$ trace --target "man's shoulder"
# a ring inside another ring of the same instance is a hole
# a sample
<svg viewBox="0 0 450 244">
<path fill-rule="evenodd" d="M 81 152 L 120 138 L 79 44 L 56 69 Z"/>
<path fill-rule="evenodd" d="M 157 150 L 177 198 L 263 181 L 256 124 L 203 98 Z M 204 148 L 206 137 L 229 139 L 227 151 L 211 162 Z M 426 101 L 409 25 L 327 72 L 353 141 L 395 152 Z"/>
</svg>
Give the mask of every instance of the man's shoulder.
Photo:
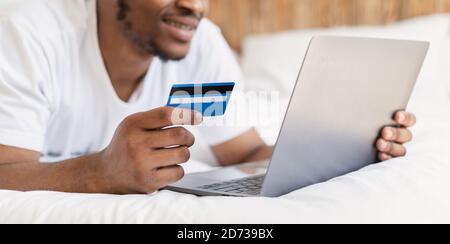
<svg viewBox="0 0 450 244">
<path fill-rule="evenodd" d="M 53 34 L 64 31 L 65 32 L 75 31 L 77 29 L 82 28 L 83 21 L 87 16 L 87 5 L 89 1 L 95 1 L 93 0 L 58 0 L 14 0 L 1 4 L 0 13 L 0 21 L 3 23 L 8 23 L 18 27 L 23 28 L 27 31 L 38 33 L 41 35 L 49 34 Z"/>
<path fill-rule="evenodd" d="M 194 39 L 192 43 L 190 52 L 186 60 L 194 59 L 198 59 L 202 56 L 208 57 L 211 53 L 218 45 L 223 39 L 223 35 L 219 27 L 210 20 L 205 18 L 201 22 L 198 28 Z"/>
<path fill-rule="evenodd" d="M 202 20 L 198 30 L 197 36 L 198 38 L 196 39 L 204 39 L 213 38 L 218 35 L 221 35 L 221 31 L 219 27 L 210 20 L 205 18 L 205 19 Z"/>
<path fill-rule="evenodd" d="M 192 80 L 202 81 L 237 80 L 240 76 L 240 72 L 233 51 L 227 43 L 219 27 L 209 20 L 204 18 L 198 29 L 195 37 L 193 41 L 188 55 L 183 60 L 174 62 L 180 73 Z"/>
</svg>

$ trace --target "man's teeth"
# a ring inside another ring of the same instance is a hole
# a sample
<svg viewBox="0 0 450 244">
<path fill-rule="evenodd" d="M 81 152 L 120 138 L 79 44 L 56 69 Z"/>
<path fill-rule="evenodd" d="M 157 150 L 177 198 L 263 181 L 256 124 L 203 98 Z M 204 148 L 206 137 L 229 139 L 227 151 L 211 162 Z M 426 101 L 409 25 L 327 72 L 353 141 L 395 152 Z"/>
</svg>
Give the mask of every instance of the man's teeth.
<svg viewBox="0 0 450 244">
<path fill-rule="evenodd" d="M 164 22 L 168 23 L 167 24 L 171 25 L 180 29 L 191 31 L 195 30 L 194 29 L 193 27 L 186 25 L 176 22 L 168 20 Z"/>
</svg>

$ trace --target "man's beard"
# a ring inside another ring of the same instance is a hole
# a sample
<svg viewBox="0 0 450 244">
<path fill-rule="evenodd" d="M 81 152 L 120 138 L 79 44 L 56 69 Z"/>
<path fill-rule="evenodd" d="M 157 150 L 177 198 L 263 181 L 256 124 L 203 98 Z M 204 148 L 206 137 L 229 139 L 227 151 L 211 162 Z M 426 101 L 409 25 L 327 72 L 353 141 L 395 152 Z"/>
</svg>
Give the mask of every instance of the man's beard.
<svg viewBox="0 0 450 244">
<path fill-rule="evenodd" d="M 122 28 L 124 34 L 133 44 L 136 47 L 142 52 L 156 56 L 164 60 L 179 60 L 182 58 L 176 58 L 178 59 L 171 58 L 156 45 L 153 40 L 146 40 L 140 37 L 133 29 L 132 23 L 128 20 L 128 13 L 130 12 L 130 8 L 127 0 L 117 0 L 118 10 L 117 15 L 117 19 Z"/>
</svg>

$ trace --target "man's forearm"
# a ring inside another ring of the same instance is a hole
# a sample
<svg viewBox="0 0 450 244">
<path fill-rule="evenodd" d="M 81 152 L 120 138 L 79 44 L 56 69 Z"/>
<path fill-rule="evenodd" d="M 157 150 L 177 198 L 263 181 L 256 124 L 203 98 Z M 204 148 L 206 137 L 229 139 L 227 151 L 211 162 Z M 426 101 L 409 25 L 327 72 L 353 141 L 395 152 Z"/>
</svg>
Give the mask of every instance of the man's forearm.
<svg viewBox="0 0 450 244">
<path fill-rule="evenodd" d="M 256 150 L 250 155 L 245 159 L 245 162 L 255 162 L 269 159 L 272 157 L 274 149 L 274 148 L 275 147 L 271 146 L 264 145 L 262 146 Z"/>
<path fill-rule="evenodd" d="M 47 163 L 32 162 L 0 164 L 0 189 L 8 190 L 27 191 L 33 191 L 38 190 L 83 193 L 93 193 L 101 191 L 98 187 L 98 180 L 102 179 L 96 175 L 95 165 L 96 155 L 93 155 L 69 160 L 57 163 L 45 164 Z"/>
</svg>

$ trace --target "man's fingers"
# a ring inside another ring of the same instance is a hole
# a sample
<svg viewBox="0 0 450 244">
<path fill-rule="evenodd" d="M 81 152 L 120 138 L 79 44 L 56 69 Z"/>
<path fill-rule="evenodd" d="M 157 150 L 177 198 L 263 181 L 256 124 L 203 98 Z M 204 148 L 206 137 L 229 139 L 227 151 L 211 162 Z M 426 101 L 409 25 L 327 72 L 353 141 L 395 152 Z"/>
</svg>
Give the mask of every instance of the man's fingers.
<svg viewBox="0 0 450 244">
<path fill-rule="evenodd" d="M 184 177 L 185 173 L 184 169 L 180 166 L 179 165 L 175 165 L 173 166 L 165 167 L 157 170 L 155 177 L 156 177 L 156 181 L 158 182 L 158 188 L 160 189 L 165 187 L 180 180 Z"/>
<path fill-rule="evenodd" d="M 383 139 L 379 139 L 376 146 L 380 153 L 383 153 L 393 157 L 402 157 L 406 155 L 407 151 L 405 147 L 403 145 L 395 143 L 389 142 Z"/>
<path fill-rule="evenodd" d="M 387 161 L 392 159 L 392 156 L 389 155 L 385 153 L 378 153 L 378 156 L 379 160 L 383 161 Z"/>
<path fill-rule="evenodd" d="M 189 150 L 186 146 L 182 146 L 180 147 L 165 149 L 163 149 L 152 151 L 150 160 L 152 161 L 154 167 L 157 168 L 163 168 L 165 167 L 177 165 L 185 163 L 189 160 L 191 155 Z"/>
<path fill-rule="evenodd" d="M 402 111 L 398 111 L 394 116 L 395 121 L 404 128 L 388 127 L 383 128 L 381 134 L 381 138 L 377 141 L 376 146 L 379 152 L 377 157 L 382 161 L 386 161 L 391 159 L 395 157 L 402 157 L 406 155 L 407 151 L 403 144 L 412 141 L 413 135 L 408 128 L 414 126 L 416 123 L 416 118 L 414 114 Z"/>
<path fill-rule="evenodd" d="M 417 121 L 416 117 L 414 114 L 402 111 L 398 112 L 397 112 L 394 117 L 395 121 L 401 125 L 402 126 L 407 127 L 411 127 L 415 125 Z"/>
<path fill-rule="evenodd" d="M 142 129 L 151 130 L 159 129 L 171 126 L 184 125 L 197 125 L 202 123 L 203 119 L 202 114 L 196 111 L 192 110 L 176 108 L 168 107 L 162 107 L 146 112 L 138 113 L 134 115 L 129 118 L 130 122 L 134 125 Z"/>
<path fill-rule="evenodd" d="M 382 139 L 383 139 L 387 141 L 396 142 L 402 144 L 412 141 L 413 137 L 413 135 L 410 130 L 403 128 L 385 127 L 382 131 Z"/>
<path fill-rule="evenodd" d="M 143 136 L 149 137 L 145 139 L 146 143 L 145 147 L 153 149 L 161 149 L 169 147 L 174 147 L 185 146 L 189 148 L 193 146 L 195 142 L 195 138 L 193 134 L 186 129 L 182 127 L 174 127 L 166 129 L 148 132 L 143 134 Z"/>
</svg>

